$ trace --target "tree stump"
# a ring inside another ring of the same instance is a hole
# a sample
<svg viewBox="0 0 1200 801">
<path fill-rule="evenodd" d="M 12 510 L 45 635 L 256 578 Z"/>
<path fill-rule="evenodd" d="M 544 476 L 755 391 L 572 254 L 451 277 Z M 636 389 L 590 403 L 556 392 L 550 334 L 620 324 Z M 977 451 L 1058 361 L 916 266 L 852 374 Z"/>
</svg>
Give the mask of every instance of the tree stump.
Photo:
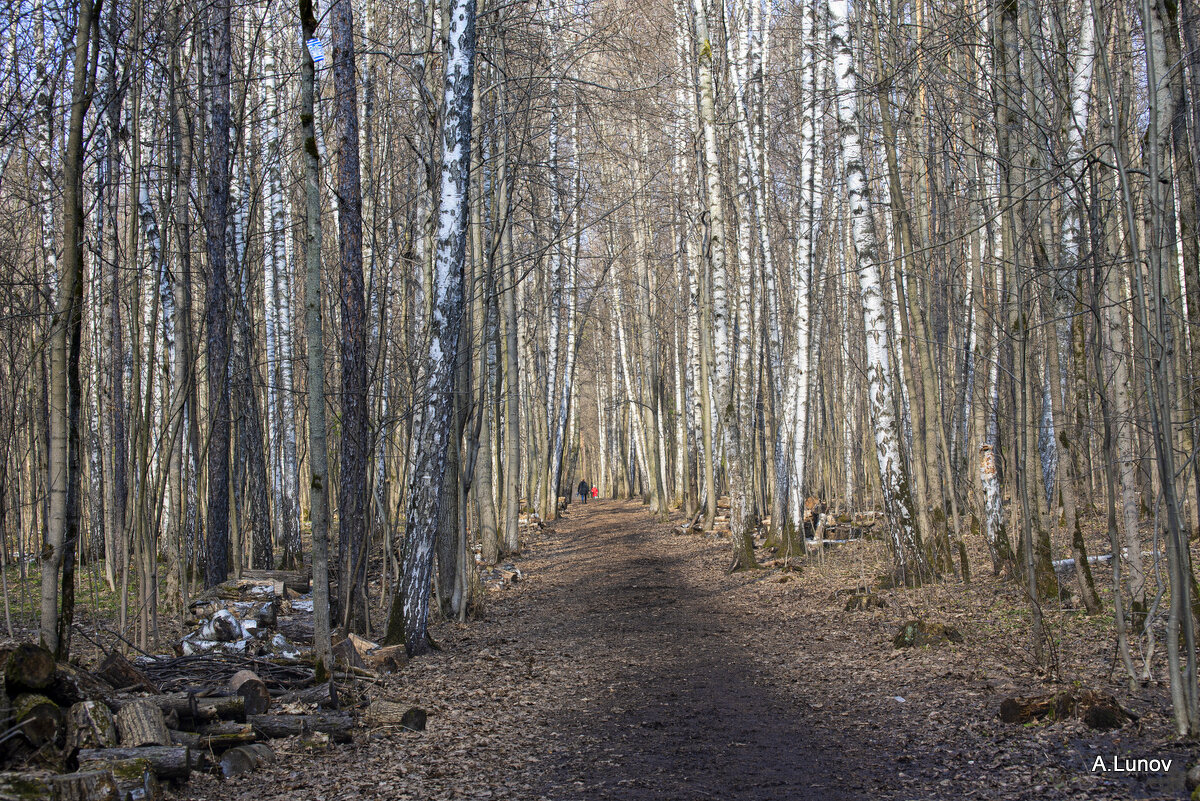
<svg viewBox="0 0 1200 801">
<path fill-rule="evenodd" d="M 962 636 L 954 627 L 939 623 L 928 623 L 922 620 L 912 620 L 903 624 L 893 640 L 895 648 L 902 648 L 927 646 L 936 646 L 948 643 L 962 643 Z"/>
<path fill-rule="evenodd" d="M 887 608 L 887 604 L 879 596 L 869 593 L 857 593 L 850 595 L 845 604 L 844 610 L 848 612 L 855 611 L 864 611 L 872 609 L 883 609 Z"/>
<path fill-rule="evenodd" d="M 171 739 L 162 710 L 155 704 L 147 700 L 142 700 L 124 706 L 117 714 L 116 719 L 121 745 L 127 747 L 162 746 L 171 745 Z"/>
<path fill-rule="evenodd" d="M 250 670 L 240 670 L 230 679 L 229 686 L 232 693 L 244 699 L 244 712 L 248 715 L 256 715 L 265 713 L 269 709 L 271 702 L 271 697 L 265 684 L 259 676 Z"/>
<path fill-rule="evenodd" d="M 81 748 L 109 748 L 117 746 L 118 742 L 117 728 L 112 715 L 107 707 L 100 701 L 84 701 L 72 705 L 68 711 L 67 724 L 66 750 L 68 755 Z"/>
<path fill-rule="evenodd" d="M 1076 691 L 1067 691 L 1028 697 L 1011 697 L 1003 700 L 999 710 L 999 717 L 1004 722 L 1022 724 L 1044 719 L 1061 720 L 1068 718 L 1078 718 L 1091 728 L 1103 730 L 1118 728 L 1133 718 L 1132 714 L 1125 710 L 1113 696 L 1090 690 Z"/>
<path fill-rule="evenodd" d="M 22 732 L 30 744 L 36 747 L 55 742 L 65 730 L 63 710 L 43 695 L 28 693 L 17 697 L 13 703 L 16 722 L 22 726 Z"/>
</svg>

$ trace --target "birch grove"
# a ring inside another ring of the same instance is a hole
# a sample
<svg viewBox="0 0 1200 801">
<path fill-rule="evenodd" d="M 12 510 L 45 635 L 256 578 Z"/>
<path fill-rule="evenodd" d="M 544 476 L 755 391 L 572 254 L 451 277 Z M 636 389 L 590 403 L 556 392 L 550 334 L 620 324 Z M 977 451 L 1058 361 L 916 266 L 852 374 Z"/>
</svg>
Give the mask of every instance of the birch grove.
<svg viewBox="0 0 1200 801">
<path fill-rule="evenodd" d="M 486 576 L 528 548 L 540 526 L 577 513 L 581 480 L 602 500 L 642 502 L 660 523 L 721 543 L 731 572 L 823 559 L 829 547 L 864 539 L 886 556 L 890 587 L 963 586 L 990 571 L 1028 605 L 1027 649 L 1043 665 L 1055 659 L 1045 611 L 1069 608 L 1111 627 L 1124 681 L 1166 681 L 1178 734 L 1200 734 L 1191 546 L 1200 524 L 1200 394 L 1200 66 L 1193 8 L 1152 0 L 1120 5 L 1089 0 L 827 0 L 823 3 L 683 0 L 405 3 L 215 2 L 192 13 L 167 0 L 41 0 L 11 10 L 0 36 L 0 549 L 7 627 L 34 631 L 61 655 L 69 653 L 76 602 L 111 608 L 122 638 L 148 648 L 199 592 L 256 568 L 313 571 L 319 658 L 329 665 L 332 640 L 353 633 L 425 651 L 430 623 L 482 614 Z"/>
</svg>

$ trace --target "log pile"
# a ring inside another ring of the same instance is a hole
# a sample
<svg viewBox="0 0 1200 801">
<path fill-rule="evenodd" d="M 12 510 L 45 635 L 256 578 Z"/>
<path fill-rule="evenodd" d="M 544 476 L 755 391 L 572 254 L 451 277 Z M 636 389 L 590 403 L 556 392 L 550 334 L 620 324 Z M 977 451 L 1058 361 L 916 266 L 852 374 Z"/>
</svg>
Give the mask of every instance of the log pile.
<svg viewBox="0 0 1200 801">
<path fill-rule="evenodd" d="M 523 529 L 526 533 L 530 533 L 534 529 L 540 529 L 544 528 L 544 524 L 539 514 L 533 510 L 527 499 L 521 498 L 519 502 L 520 513 L 518 518 L 519 528 Z"/>
<path fill-rule="evenodd" d="M 525 576 L 518 567 L 511 563 L 490 567 L 481 565 L 479 575 L 484 587 L 490 591 L 497 591 L 522 580 Z"/>
<path fill-rule="evenodd" d="M 234 654 L 299 658 L 304 640 L 311 642 L 312 603 L 309 594 L 310 579 L 307 574 L 284 571 L 243 571 L 242 577 L 225 582 L 202 593 L 191 602 L 185 625 L 194 629 L 182 639 L 179 650 L 183 656 L 216 651 Z"/>
<path fill-rule="evenodd" d="M 820 538 L 829 543 L 839 543 L 870 536 L 884 519 L 882 512 L 874 511 L 832 514 L 824 503 L 817 498 L 809 497 L 804 503 L 803 526 L 806 539 L 817 537 L 817 527 L 823 525 Z M 717 500 L 711 533 L 721 536 L 730 536 L 730 497 L 721 495 Z M 704 532 L 706 510 L 702 507 L 690 521 L 675 527 L 674 532 L 679 535 Z M 770 528 L 772 519 L 768 513 L 748 522 L 755 536 L 764 536 Z"/>
<path fill-rule="evenodd" d="M 299 663 L 220 653 L 203 653 L 174 658 L 128 660 L 117 652 L 110 653 L 96 669 L 87 672 L 69 664 L 58 664 L 42 646 L 27 643 L 0 647 L 0 669 L 4 683 L 0 698 L 0 799 L 29 797 L 81 801 L 151 801 L 162 798 L 164 785 L 186 781 L 193 770 L 206 770 L 227 775 L 255 768 L 274 754 L 264 741 L 297 735 L 321 743 L 350 741 L 355 720 L 339 706 L 339 692 L 333 681 L 316 682 L 313 670 Z M 360 640 L 366 652 L 362 659 L 366 671 L 402 664 L 395 651 Z M 242 599 L 220 599 L 241 604 Z"/>
<path fill-rule="evenodd" d="M 544 525 L 539 515 L 535 512 L 530 512 L 520 515 L 518 519 L 519 527 L 527 531 L 534 529 L 543 529 Z"/>
</svg>

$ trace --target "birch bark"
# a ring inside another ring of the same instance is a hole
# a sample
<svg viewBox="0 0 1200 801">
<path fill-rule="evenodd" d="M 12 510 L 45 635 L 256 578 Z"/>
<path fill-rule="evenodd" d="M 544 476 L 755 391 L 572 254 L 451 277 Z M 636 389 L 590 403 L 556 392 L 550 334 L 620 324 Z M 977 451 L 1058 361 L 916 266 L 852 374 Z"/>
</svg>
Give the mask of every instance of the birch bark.
<svg viewBox="0 0 1200 801">
<path fill-rule="evenodd" d="M 432 567 L 432 547 L 442 495 L 453 373 L 463 312 L 463 268 L 465 259 L 469 194 L 469 169 L 476 34 L 474 0 L 452 0 L 444 85 L 444 112 L 442 134 L 441 192 L 435 264 L 435 294 L 428 349 L 424 407 L 414 465 L 409 477 L 406 523 L 407 534 L 402 579 L 389 625 L 388 641 L 403 640 L 410 655 L 427 650 L 427 618 Z"/>
<path fill-rule="evenodd" d="M 726 253 L 726 232 L 721 187 L 716 125 L 713 49 L 703 0 L 693 0 L 693 20 L 698 60 L 699 103 L 698 120 L 703 142 L 705 191 L 708 216 L 708 263 L 711 292 L 711 314 L 716 374 L 714 378 L 717 411 L 721 418 L 730 500 L 730 521 L 733 555 L 732 571 L 757 567 L 752 536 L 748 524 L 747 492 L 742 433 L 734 387 L 735 357 L 731 341 L 731 325 Z M 710 510 L 715 511 L 716 498 L 709 497 Z"/>
<path fill-rule="evenodd" d="M 895 415 L 893 380 L 888 365 L 889 333 L 880 272 L 878 247 L 870 210 L 870 190 L 860 136 L 860 110 L 857 102 L 858 80 L 854 66 L 848 2 L 844 0 L 829 0 L 830 50 L 833 54 L 837 101 L 837 118 L 845 175 L 845 185 L 857 258 L 856 272 L 861 286 L 867 355 L 867 374 L 874 431 L 874 441 L 891 538 L 896 584 L 919 583 L 931 577 L 931 568 L 925 556 L 915 518 L 906 467 L 900 453 L 899 428 Z"/>
</svg>

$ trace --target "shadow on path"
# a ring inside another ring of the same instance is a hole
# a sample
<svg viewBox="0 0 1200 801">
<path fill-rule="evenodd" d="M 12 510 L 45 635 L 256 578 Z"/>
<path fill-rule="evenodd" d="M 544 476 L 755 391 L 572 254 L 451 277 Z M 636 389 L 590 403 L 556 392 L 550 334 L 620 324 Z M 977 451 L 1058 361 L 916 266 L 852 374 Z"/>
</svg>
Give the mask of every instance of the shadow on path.
<svg viewBox="0 0 1200 801">
<path fill-rule="evenodd" d="M 568 566 L 575 579 L 544 599 L 547 620 L 539 622 L 539 637 L 552 637 L 559 649 L 596 668 L 589 694 L 548 724 L 566 746 L 544 773 L 542 795 L 552 799 L 842 799 L 864 797 L 871 782 L 861 768 L 873 761 L 867 744 L 843 741 L 814 718 L 815 710 L 797 704 L 795 688 L 770 687 L 764 669 L 746 652 L 747 626 L 762 625 L 762 609 L 754 613 L 723 603 L 729 596 L 692 583 L 697 560 L 694 540 L 674 537 L 666 526 L 654 524 L 640 505 L 611 502 L 574 510 L 573 519 L 560 523 L 558 553 L 545 553 L 549 561 Z"/>
</svg>

